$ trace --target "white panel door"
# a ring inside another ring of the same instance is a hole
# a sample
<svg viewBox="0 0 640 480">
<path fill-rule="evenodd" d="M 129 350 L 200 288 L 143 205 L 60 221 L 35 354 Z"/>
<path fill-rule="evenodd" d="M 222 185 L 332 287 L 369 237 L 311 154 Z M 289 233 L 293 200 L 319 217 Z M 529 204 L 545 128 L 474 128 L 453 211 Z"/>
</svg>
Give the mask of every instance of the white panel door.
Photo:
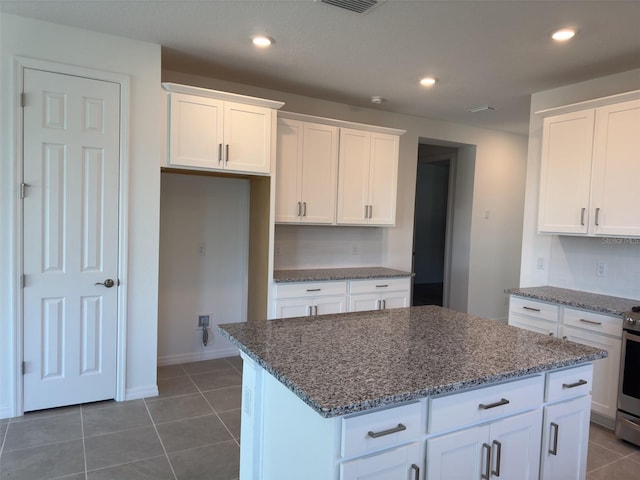
<svg viewBox="0 0 640 480">
<path fill-rule="evenodd" d="M 640 99 L 598 108 L 596 114 L 596 135 L 594 141 L 594 166 L 592 204 L 594 219 L 594 234 L 601 235 L 640 236 L 640 201 L 636 192 L 637 180 L 640 176 L 640 162 L 637 155 L 640 150 Z"/>
<path fill-rule="evenodd" d="M 527 413 L 507 418 L 491 424 L 490 437 L 492 447 L 491 464 L 492 476 L 507 480 L 538 480 L 539 476 L 540 450 L 540 443 L 542 424 L 542 410 L 538 409 Z"/>
<path fill-rule="evenodd" d="M 478 480 L 487 469 L 486 454 L 490 453 L 490 445 L 486 443 L 489 436 L 489 426 L 474 427 L 427 440 L 427 461 L 426 478 L 430 480 Z"/>
<path fill-rule="evenodd" d="M 370 223 L 377 225 L 394 225 L 396 216 L 397 176 L 399 145 L 399 136 L 377 133 L 373 133 L 371 141 L 371 155 L 369 173 L 370 177 L 369 186 Z"/>
<path fill-rule="evenodd" d="M 419 444 L 415 443 L 374 455 L 346 462 L 340 465 L 340 480 L 419 480 L 424 478 L 421 474 L 423 461 L 422 456 L 422 450 Z"/>
<path fill-rule="evenodd" d="M 301 200 L 303 131 L 303 122 L 278 118 L 277 140 L 275 207 L 275 221 L 285 223 L 299 223 L 301 216 Z"/>
<path fill-rule="evenodd" d="M 225 169 L 247 172 L 260 173 L 269 173 L 271 166 L 271 133 L 272 109 L 253 105 L 239 104 L 231 102 L 224 102 L 224 155 Z"/>
<path fill-rule="evenodd" d="M 25 286 L 23 291 L 24 309 L 24 411 L 115 398 L 116 368 L 119 164 L 120 86 L 114 83 L 35 70 L 26 69 L 24 75 L 25 106 L 24 111 L 24 182 L 28 185 L 24 202 L 24 260 Z M 114 282 L 112 288 L 105 287 L 107 278 Z"/>
<path fill-rule="evenodd" d="M 369 222 L 365 209 L 368 204 L 369 174 L 369 161 L 371 149 L 371 132 L 342 128 L 340 132 L 340 144 L 337 209 L 337 224 L 365 224 Z"/>
</svg>

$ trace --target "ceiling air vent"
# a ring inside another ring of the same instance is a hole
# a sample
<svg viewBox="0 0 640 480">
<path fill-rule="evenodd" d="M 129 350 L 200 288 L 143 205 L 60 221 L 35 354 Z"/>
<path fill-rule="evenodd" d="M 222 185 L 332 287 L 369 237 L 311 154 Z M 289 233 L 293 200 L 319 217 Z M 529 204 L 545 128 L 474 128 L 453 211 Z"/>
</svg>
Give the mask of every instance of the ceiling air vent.
<svg viewBox="0 0 640 480">
<path fill-rule="evenodd" d="M 360 13 L 364 13 L 373 7 L 385 0 L 321 0 L 321 2 L 348 10 L 353 12 Z"/>
</svg>

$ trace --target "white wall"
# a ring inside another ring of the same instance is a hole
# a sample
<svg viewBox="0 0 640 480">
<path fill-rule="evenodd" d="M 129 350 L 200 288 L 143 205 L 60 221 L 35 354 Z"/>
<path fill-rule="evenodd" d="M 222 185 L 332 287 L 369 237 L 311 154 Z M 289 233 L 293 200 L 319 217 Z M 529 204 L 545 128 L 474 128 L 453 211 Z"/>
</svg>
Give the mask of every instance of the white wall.
<svg viewBox="0 0 640 480">
<path fill-rule="evenodd" d="M 459 214 L 462 237 L 458 243 L 469 252 L 461 251 L 457 258 L 456 274 L 461 276 L 453 279 L 451 306 L 491 318 L 506 318 L 506 311 L 504 289 L 518 284 L 519 264 L 526 153 L 526 137 L 424 118 L 384 112 L 371 108 L 362 108 L 216 79 L 163 69 L 163 81 L 187 84 L 284 101 L 283 110 L 319 116 L 408 130 L 400 139 L 397 210 L 396 227 L 382 229 L 382 265 L 411 271 L 412 259 L 413 223 L 417 154 L 420 138 L 427 143 L 445 142 L 455 146 L 463 146 L 460 158 L 469 163 L 460 167 L 468 188 L 464 194 L 472 199 Z M 490 210 L 492 216 L 487 221 L 483 219 L 485 210 Z"/>
<path fill-rule="evenodd" d="M 537 111 L 640 89 L 640 69 L 625 72 L 538 93 L 532 95 L 526 183 L 526 189 L 520 283 L 521 287 L 549 285 L 617 296 L 640 299 L 640 245 L 635 242 L 617 243 L 597 238 L 580 238 L 537 234 L 537 226 L 542 119 L 534 114 Z M 607 262 L 608 270 L 606 278 L 596 276 L 596 262 Z M 545 269 L 537 269 L 537 258 L 543 258 Z"/>
<path fill-rule="evenodd" d="M 182 363 L 234 355 L 239 351 L 215 331 L 215 324 L 247 321 L 247 284 L 249 229 L 249 181 L 245 179 L 163 173 L 161 181 L 159 306 L 158 363 L 162 365 Z M 203 346 L 202 331 L 196 329 L 198 314 L 211 314 L 208 345 Z"/>
<path fill-rule="evenodd" d="M 150 395 L 156 390 L 156 360 L 159 191 L 160 185 L 158 163 L 160 151 L 160 46 L 19 17 L 2 13 L 0 20 L 0 99 L 1 103 L 0 132 L 0 223 L 3 227 L 0 233 L 0 387 L 0 417 L 14 414 L 18 409 L 12 387 L 17 370 L 14 355 L 15 332 L 13 324 L 17 309 L 16 303 L 18 270 L 14 228 L 17 212 L 17 186 L 18 180 L 14 118 L 15 94 L 13 56 L 17 55 L 128 75 L 131 80 L 129 150 L 129 237 L 128 282 L 121 288 L 128 288 L 128 309 L 126 391 L 129 398 Z"/>
</svg>

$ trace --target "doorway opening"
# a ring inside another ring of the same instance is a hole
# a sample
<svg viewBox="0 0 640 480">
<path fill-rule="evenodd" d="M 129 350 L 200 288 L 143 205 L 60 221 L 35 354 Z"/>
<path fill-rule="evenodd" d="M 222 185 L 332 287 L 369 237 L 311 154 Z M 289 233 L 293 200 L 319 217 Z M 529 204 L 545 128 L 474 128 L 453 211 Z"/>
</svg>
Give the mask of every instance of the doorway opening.
<svg viewBox="0 0 640 480">
<path fill-rule="evenodd" d="M 412 306 L 431 305 L 449 306 L 449 290 L 448 281 L 449 277 L 450 237 L 452 222 L 456 161 L 459 149 L 452 147 L 419 143 L 418 154 L 414 219 L 413 278 Z"/>
</svg>

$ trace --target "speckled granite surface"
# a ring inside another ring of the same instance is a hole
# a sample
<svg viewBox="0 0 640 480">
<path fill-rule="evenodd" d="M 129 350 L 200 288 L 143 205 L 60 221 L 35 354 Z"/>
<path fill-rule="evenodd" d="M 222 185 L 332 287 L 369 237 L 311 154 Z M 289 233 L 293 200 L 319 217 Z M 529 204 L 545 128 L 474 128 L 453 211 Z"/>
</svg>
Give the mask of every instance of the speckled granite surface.
<svg viewBox="0 0 640 480">
<path fill-rule="evenodd" d="M 632 306 L 640 305 L 640 300 L 629 299 L 598 294 L 549 286 L 543 286 L 541 287 L 517 288 L 505 290 L 505 293 L 538 300 L 561 304 L 567 306 L 615 315 L 621 315 L 626 311 L 630 311 Z"/>
<path fill-rule="evenodd" d="M 363 267 L 361 268 L 344 268 L 322 269 L 279 270 L 274 270 L 274 282 L 278 283 L 295 282 L 320 281 L 341 280 L 385 278 L 406 277 L 413 275 L 409 272 L 381 267 Z"/>
<path fill-rule="evenodd" d="M 219 325 L 222 334 L 325 418 L 332 417 L 420 398 L 435 394 L 458 391 L 473 386 L 515 378 L 560 367 L 569 366 L 605 357 L 606 351 L 543 335 L 435 306 L 426 306 L 387 310 L 350 313 L 268 321 Z"/>
</svg>

